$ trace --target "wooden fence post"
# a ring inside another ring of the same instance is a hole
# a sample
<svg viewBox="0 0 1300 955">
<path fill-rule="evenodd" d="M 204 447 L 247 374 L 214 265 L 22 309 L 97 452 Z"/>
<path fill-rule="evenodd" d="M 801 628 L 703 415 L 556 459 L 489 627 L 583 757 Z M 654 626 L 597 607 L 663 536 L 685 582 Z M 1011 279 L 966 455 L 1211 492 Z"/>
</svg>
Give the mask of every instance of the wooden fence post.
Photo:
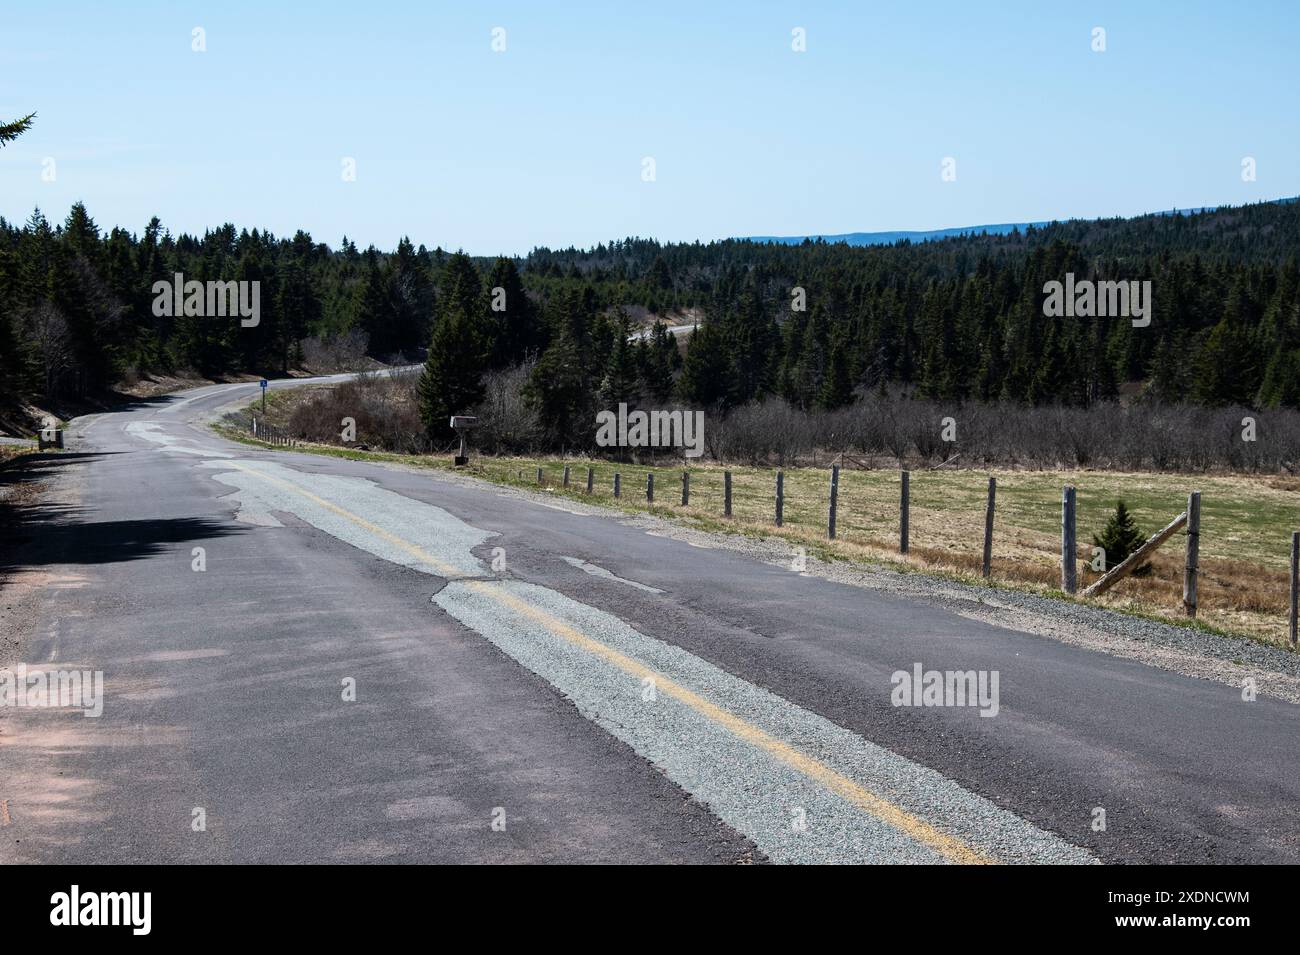
<svg viewBox="0 0 1300 955">
<path fill-rule="evenodd" d="M 566 490 L 569 486 L 570 480 L 570 466 L 566 464 L 563 473 L 563 486 Z"/>
<path fill-rule="evenodd" d="M 732 517 L 732 473 L 728 470 L 724 472 L 724 517 Z"/>
<path fill-rule="evenodd" d="M 996 492 L 996 477 L 990 477 L 988 481 L 987 503 L 986 508 L 982 567 L 982 577 L 989 578 L 991 571 L 991 564 Z"/>
<path fill-rule="evenodd" d="M 621 475 L 617 472 L 615 472 L 613 480 L 613 494 L 615 498 L 619 498 L 621 495 Z"/>
<path fill-rule="evenodd" d="M 682 506 L 689 506 L 689 472 L 683 470 L 682 477 L 682 497 L 681 502 Z"/>
<path fill-rule="evenodd" d="M 781 527 L 783 523 L 783 472 L 779 470 L 776 475 L 775 510 L 775 523 L 777 527 Z"/>
<path fill-rule="evenodd" d="M 1300 608 L 1300 532 L 1293 532 L 1291 545 L 1289 629 L 1290 641 L 1293 646 L 1297 644 L 1298 628 L 1298 608 Z"/>
<path fill-rule="evenodd" d="M 647 473 L 646 498 L 648 503 L 653 503 L 654 499 L 654 476 L 653 472 Z"/>
<path fill-rule="evenodd" d="M 839 465 L 833 464 L 831 470 L 829 493 L 828 520 L 828 539 L 835 539 L 837 531 L 837 507 L 838 493 Z"/>
<path fill-rule="evenodd" d="M 1072 596 L 1077 590 L 1076 523 L 1076 488 L 1068 485 L 1063 488 L 1062 499 L 1062 529 L 1061 570 L 1062 590 Z"/>
<path fill-rule="evenodd" d="M 1187 534 L 1183 597 L 1184 608 L 1187 615 L 1194 618 L 1197 612 L 1197 598 L 1199 554 L 1199 528 L 1201 505 L 1201 498 L 1199 490 L 1189 494 L 1187 508 Z"/>
<path fill-rule="evenodd" d="M 589 466 L 587 470 L 586 493 L 591 494 L 593 490 L 594 480 L 594 468 Z"/>
<path fill-rule="evenodd" d="M 908 553 L 909 545 L 910 497 L 910 471 L 902 470 L 901 475 L 900 504 L 900 553 L 904 554 Z"/>
</svg>

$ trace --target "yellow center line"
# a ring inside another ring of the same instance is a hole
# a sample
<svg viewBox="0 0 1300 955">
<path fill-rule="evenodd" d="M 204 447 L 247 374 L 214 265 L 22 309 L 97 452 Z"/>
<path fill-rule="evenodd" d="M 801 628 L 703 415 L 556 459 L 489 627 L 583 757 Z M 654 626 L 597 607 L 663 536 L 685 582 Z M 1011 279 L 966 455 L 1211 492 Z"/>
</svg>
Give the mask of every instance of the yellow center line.
<svg viewBox="0 0 1300 955">
<path fill-rule="evenodd" d="M 600 658 L 638 679 L 652 678 L 657 691 L 661 691 L 846 800 L 954 862 L 965 864 L 989 864 L 997 861 L 943 831 L 738 716 L 722 708 L 627 655 L 584 634 L 567 623 L 505 591 L 495 582 L 468 580 L 465 586 L 536 622 L 561 639 Z M 464 577 L 458 569 L 357 515 L 291 483 L 231 461 L 231 466 L 299 495 L 378 536 L 452 579 Z"/>
<path fill-rule="evenodd" d="M 457 579 L 465 576 L 460 569 L 445 563 L 417 546 L 399 537 L 355 514 L 294 484 L 268 475 L 264 473 L 236 462 L 230 462 L 230 466 L 266 481 L 271 484 L 300 495 L 336 515 L 352 522 L 411 555 L 421 562 L 438 569 L 439 575 L 452 579 Z"/>
</svg>

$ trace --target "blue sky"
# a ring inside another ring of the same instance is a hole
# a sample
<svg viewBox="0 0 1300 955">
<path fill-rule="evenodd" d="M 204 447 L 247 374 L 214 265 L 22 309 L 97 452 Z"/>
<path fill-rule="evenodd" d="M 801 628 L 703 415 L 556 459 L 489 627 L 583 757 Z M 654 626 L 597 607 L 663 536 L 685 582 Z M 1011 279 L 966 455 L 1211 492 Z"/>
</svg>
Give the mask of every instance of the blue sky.
<svg viewBox="0 0 1300 955">
<path fill-rule="evenodd" d="M 583 246 L 629 235 L 701 241 L 733 235 L 929 229 L 983 223 L 1127 214 L 1300 195 L 1300 7 L 1293 3 L 795 2 L 318 2 L 313 4 L 145 2 L 10 3 L 0 23 L 0 119 L 38 110 L 37 127 L 0 152 L 0 215 L 21 222 L 36 205 L 60 221 L 78 198 L 102 226 L 119 224 L 138 232 L 154 213 L 176 234 L 232 222 L 290 235 L 298 227 L 335 246 L 342 235 L 390 249 L 399 237 L 479 254 L 522 253 L 536 245 Z M 956 158 L 957 181 L 941 181 L 943 157 Z M 807 52 L 791 51 L 793 28 L 806 29 Z M 1241 160 L 1256 159 L 1257 181 L 1242 182 Z M 1092 29 L 1106 28 L 1106 52 L 1092 52 Z M 342 157 L 356 158 L 356 181 L 342 181 Z M 193 27 L 206 31 L 206 53 L 191 50 Z M 506 51 L 491 50 L 493 27 L 505 28 Z M 642 158 L 654 157 L 656 181 L 642 180 Z M 45 158 L 55 160 L 55 181 L 41 181 Z"/>
</svg>

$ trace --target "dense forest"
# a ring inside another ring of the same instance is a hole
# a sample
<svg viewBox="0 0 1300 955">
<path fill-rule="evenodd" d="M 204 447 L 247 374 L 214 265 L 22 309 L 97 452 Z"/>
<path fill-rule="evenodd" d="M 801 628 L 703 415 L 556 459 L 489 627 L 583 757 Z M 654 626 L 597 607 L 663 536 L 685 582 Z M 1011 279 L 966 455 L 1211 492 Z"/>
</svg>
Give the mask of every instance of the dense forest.
<svg viewBox="0 0 1300 955">
<path fill-rule="evenodd" d="M 593 411 L 613 404 L 678 402 L 719 412 L 775 396 L 803 410 L 841 408 L 868 394 L 903 392 L 928 400 L 1084 408 L 1119 398 L 1263 408 L 1300 406 L 1300 203 L 1285 201 L 1192 214 L 1059 223 L 1002 236 L 973 236 L 869 248 L 814 242 L 786 246 L 738 240 L 673 245 L 633 238 L 581 250 L 538 249 L 523 258 L 480 259 L 400 241 L 395 250 L 360 249 L 345 237 L 335 249 L 301 231 L 288 238 L 226 224 L 201 236 L 173 235 L 154 217 L 140 233 L 99 227 L 81 203 L 54 225 L 37 209 L 22 226 L 0 219 L 0 393 L 54 396 L 101 393 L 125 377 L 191 370 L 210 377 L 243 372 L 278 374 L 302 365 L 304 342 L 351 339 L 380 361 L 426 360 L 419 393 L 431 430 L 482 400 L 487 374 L 525 366 L 523 393 L 553 442 L 574 447 L 590 441 Z M 1154 299 L 1151 324 L 1140 328 L 1123 318 L 1045 318 L 1043 285 L 1069 272 L 1080 278 L 1151 281 Z M 155 315 L 153 286 L 177 273 L 187 280 L 259 281 L 262 315 L 254 328 L 230 318 Z M 704 317 L 681 351 L 661 325 L 636 338 L 645 321 L 689 313 Z"/>
</svg>

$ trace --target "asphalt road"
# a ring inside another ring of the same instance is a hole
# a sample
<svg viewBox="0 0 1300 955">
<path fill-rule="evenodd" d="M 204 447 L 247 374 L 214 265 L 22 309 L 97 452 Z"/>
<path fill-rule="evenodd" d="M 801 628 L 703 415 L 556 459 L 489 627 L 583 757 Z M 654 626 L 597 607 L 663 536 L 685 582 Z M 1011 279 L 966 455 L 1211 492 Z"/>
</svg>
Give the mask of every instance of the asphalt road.
<svg viewBox="0 0 1300 955">
<path fill-rule="evenodd" d="M 740 555 L 646 533 L 636 522 L 432 473 L 228 443 L 202 425 L 216 408 L 256 394 L 256 385 L 220 385 L 73 422 L 66 454 L 41 458 L 35 472 L 49 487 L 46 503 L 0 552 L 0 575 L 39 586 L 39 606 L 20 660 L 31 669 L 103 671 L 102 715 L 36 706 L 0 708 L 0 861 L 7 862 L 940 862 L 1294 862 L 1300 859 L 1300 725 L 1295 706 L 1037 637 L 974 622 L 946 610 L 797 573 Z M 997 674 L 998 706 L 894 706 L 894 673 L 922 669 Z"/>
</svg>

